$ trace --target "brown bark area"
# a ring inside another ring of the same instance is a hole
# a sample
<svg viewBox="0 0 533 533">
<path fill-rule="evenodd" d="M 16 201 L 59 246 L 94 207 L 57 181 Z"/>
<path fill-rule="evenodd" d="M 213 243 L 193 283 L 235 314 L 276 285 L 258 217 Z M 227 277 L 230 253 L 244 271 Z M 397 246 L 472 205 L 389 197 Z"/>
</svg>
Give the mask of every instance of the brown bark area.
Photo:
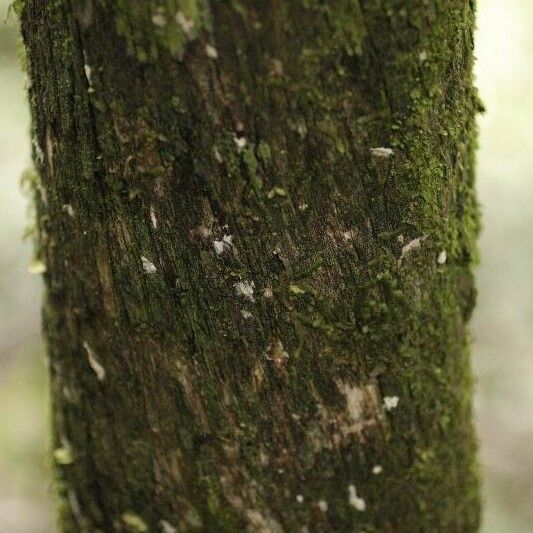
<svg viewBox="0 0 533 533">
<path fill-rule="evenodd" d="M 169 0 L 161 5 L 150 1 L 28 0 L 19 6 L 28 58 L 34 130 L 40 259 L 46 264 L 45 328 L 50 354 L 58 471 L 65 503 L 61 526 L 66 530 L 293 531 L 474 531 L 479 521 L 466 325 L 475 299 L 471 273 L 478 224 L 472 170 L 477 100 L 471 81 L 473 2 L 388 1 L 212 2 Z"/>
</svg>

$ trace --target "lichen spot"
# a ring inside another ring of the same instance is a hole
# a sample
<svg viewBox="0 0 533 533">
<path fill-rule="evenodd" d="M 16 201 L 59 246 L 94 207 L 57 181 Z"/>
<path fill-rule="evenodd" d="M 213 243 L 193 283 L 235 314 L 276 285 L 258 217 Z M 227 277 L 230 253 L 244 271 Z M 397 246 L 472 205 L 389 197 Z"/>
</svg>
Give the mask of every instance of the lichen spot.
<svg viewBox="0 0 533 533">
<path fill-rule="evenodd" d="M 153 205 L 151 205 L 150 208 L 150 218 L 153 229 L 157 229 L 158 225 L 158 222 L 156 213 L 155 209 Z"/>
<path fill-rule="evenodd" d="M 221 240 L 217 240 L 213 241 L 214 248 L 217 255 L 222 255 L 226 251 L 230 251 L 233 246 L 233 235 L 224 235 Z"/>
<path fill-rule="evenodd" d="M 276 197 L 287 197 L 288 193 L 285 189 L 279 186 L 275 186 L 268 192 L 267 197 L 268 199 L 272 199 Z"/>
<path fill-rule="evenodd" d="M 224 253 L 225 249 L 225 243 L 222 241 L 216 241 L 216 240 L 212 242 L 214 247 L 216 255 L 221 255 Z"/>
<path fill-rule="evenodd" d="M 242 151 L 247 145 L 247 139 L 244 137 L 240 136 L 235 136 L 234 139 L 234 141 L 237 147 L 238 151 Z"/>
<path fill-rule="evenodd" d="M 402 247 L 401 257 L 402 259 L 414 251 L 420 249 L 423 241 L 428 238 L 426 237 L 428 236 L 421 236 L 410 241 Z"/>
<path fill-rule="evenodd" d="M 159 523 L 160 528 L 163 533 L 177 533 L 177 528 L 175 527 L 170 523 L 166 520 L 162 519 Z"/>
<path fill-rule="evenodd" d="M 242 297 L 252 302 L 255 302 L 254 294 L 254 290 L 255 284 L 253 281 L 240 281 L 233 284 L 236 292 L 238 296 Z"/>
<path fill-rule="evenodd" d="M 155 26 L 163 28 L 167 25 L 167 20 L 165 16 L 162 12 L 158 10 L 158 12 L 152 16 L 152 22 Z"/>
<path fill-rule="evenodd" d="M 209 44 L 206 44 L 205 49 L 206 54 L 208 57 L 209 58 L 215 60 L 219 58 L 217 49 L 213 46 Z"/>
<path fill-rule="evenodd" d="M 376 158 L 385 159 L 387 159 L 391 157 L 394 153 L 392 149 L 391 148 L 383 147 L 379 147 L 375 148 L 371 148 L 370 151 L 372 156 Z"/>
<path fill-rule="evenodd" d="M 292 294 L 297 296 L 305 294 L 305 290 L 295 284 L 291 284 L 289 287 L 289 292 Z"/>
<path fill-rule="evenodd" d="M 223 163 L 224 160 L 217 146 L 214 146 L 213 149 L 213 154 L 215 158 L 215 160 L 219 163 Z"/>
<path fill-rule="evenodd" d="M 399 397 L 397 396 L 387 396 L 383 398 L 383 406 L 386 411 L 392 411 L 392 410 L 397 408 L 399 403 Z"/>
<path fill-rule="evenodd" d="M 71 204 L 64 204 L 63 206 L 62 204 L 62 209 L 69 217 L 73 218 L 75 215 L 74 209 L 73 208 Z"/>
<path fill-rule="evenodd" d="M 55 462 L 59 465 L 65 466 L 74 463 L 74 458 L 72 450 L 69 446 L 63 446 L 54 450 L 53 455 Z"/>
<path fill-rule="evenodd" d="M 84 65 L 84 70 L 87 82 L 90 88 L 92 85 L 92 71 L 91 67 L 87 64 Z"/>
<path fill-rule="evenodd" d="M 241 316 L 242 314 L 243 318 L 247 320 L 253 318 L 253 314 L 249 311 L 244 309 L 241 310 Z"/>
<path fill-rule="evenodd" d="M 193 34 L 194 27 L 195 25 L 194 21 L 186 17 L 182 11 L 178 11 L 175 18 L 177 23 L 185 34 L 189 37 Z"/>
<path fill-rule="evenodd" d="M 345 396 L 348 412 L 353 422 L 359 422 L 363 417 L 365 406 L 366 397 L 364 391 L 357 387 L 341 381 L 337 381 L 337 386 L 340 392 Z"/>
<path fill-rule="evenodd" d="M 149 531 L 149 529 L 147 525 L 143 519 L 137 515 L 129 511 L 122 514 L 122 520 L 125 525 L 132 531 L 136 533 L 141 533 Z"/>
<path fill-rule="evenodd" d="M 282 61 L 277 58 L 273 58 L 271 61 L 270 69 L 269 71 L 269 75 L 273 77 L 283 77 L 284 73 L 284 66 Z"/>
<path fill-rule="evenodd" d="M 31 274 L 37 275 L 46 273 L 47 269 L 45 263 L 41 260 L 37 258 L 34 258 L 30 263 L 27 268 L 28 272 Z"/>
<path fill-rule="evenodd" d="M 95 353 L 87 341 L 83 341 L 83 346 L 87 354 L 88 361 L 91 368 L 97 376 L 98 381 L 104 381 L 106 376 L 106 372 L 104 368 L 100 363 L 97 358 Z"/>
<path fill-rule="evenodd" d="M 327 512 L 329 507 L 327 501 L 323 500 L 321 500 L 318 502 L 318 506 L 321 512 L 325 513 Z"/>
<path fill-rule="evenodd" d="M 365 500 L 357 495 L 356 487 L 352 483 L 348 488 L 348 494 L 349 504 L 353 507 L 360 512 L 364 512 L 366 509 L 366 504 Z"/>
<path fill-rule="evenodd" d="M 349 230 L 342 233 L 342 237 L 345 242 L 347 242 L 351 241 L 355 239 L 357 235 L 357 231 L 354 229 L 350 230 Z"/>
<path fill-rule="evenodd" d="M 268 299 L 272 299 L 274 295 L 273 292 L 272 288 L 269 286 L 268 286 L 263 290 L 263 294 L 264 298 Z"/>
<path fill-rule="evenodd" d="M 143 269 L 145 273 L 150 275 L 155 274 L 157 270 L 153 262 L 152 262 L 147 258 L 145 256 L 141 256 L 141 260 Z"/>
</svg>

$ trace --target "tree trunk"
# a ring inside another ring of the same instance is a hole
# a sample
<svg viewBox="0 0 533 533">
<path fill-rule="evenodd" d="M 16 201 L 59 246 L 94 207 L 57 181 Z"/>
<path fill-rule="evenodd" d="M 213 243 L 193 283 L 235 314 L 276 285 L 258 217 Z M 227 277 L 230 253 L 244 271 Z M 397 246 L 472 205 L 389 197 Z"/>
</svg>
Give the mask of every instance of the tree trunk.
<svg viewBox="0 0 533 533">
<path fill-rule="evenodd" d="M 66 531 L 459 531 L 476 531 L 479 519 L 476 442 L 471 419 L 472 380 L 469 361 L 467 324 L 476 297 L 472 277 L 478 221 L 474 184 L 475 115 L 480 106 L 472 83 L 474 0 L 423 0 L 17 0 L 28 63 L 35 160 L 38 243 L 35 271 L 45 271 L 44 321 L 50 359 L 55 453 L 62 502 L 61 527 Z"/>
</svg>

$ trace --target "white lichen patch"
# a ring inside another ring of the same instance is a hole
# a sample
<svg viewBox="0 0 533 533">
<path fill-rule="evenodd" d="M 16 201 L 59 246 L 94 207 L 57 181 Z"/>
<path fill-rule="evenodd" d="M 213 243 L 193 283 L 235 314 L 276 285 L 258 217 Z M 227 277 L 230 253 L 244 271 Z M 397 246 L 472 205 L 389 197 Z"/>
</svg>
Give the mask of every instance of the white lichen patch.
<svg viewBox="0 0 533 533">
<path fill-rule="evenodd" d="M 307 125 L 303 122 L 302 122 L 297 125 L 296 130 L 302 139 L 308 134 L 308 130 Z"/>
<path fill-rule="evenodd" d="M 385 147 L 378 147 L 374 148 L 371 148 L 370 151 L 372 156 L 377 158 L 386 159 L 391 158 L 389 157 L 393 156 L 394 152 L 391 148 Z"/>
<path fill-rule="evenodd" d="M 155 229 L 157 229 L 158 223 L 157 217 L 155 209 L 153 205 L 151 205 L 150 208 L 150 218 L 152 226 Z"/>
<path fill-rule="evenodd" d="M 68 445 L 64 445 L 64 446 L 57 448 L 53 451 L 53 457 L 55 461 L 58 465 L 71 465 L 74 461 L 74 456 L 71 447 Z"/>
<path fill-rule="evenodd" d="M 226 244 L 222 241 L 216 241 L 216 240 L 212 242 L 214 247 L 216 255 L 222 255 L 224 252 L 226 248 Z"/>
<path fill-rule="evenodd" d="M 270 299 L 274 296 L 272 288 L 269 286 L 267 286 L 263 291 L 263 295 L 266 299 Z"/>
<path fill-rule="evenodd" d="M 321 501 L 318 501 L 318 506 L 321 512 L 325 513 L 327 512 L 329 507 L 327 501 L 323 500 L 319 500 Z"/>
<path fill-rule="evenodd" d="M 39 144 L 35 138 L 34 136 L 31 141 L 32 146 L 37 162 L 42 163 L 44 162 L 44 154 Z"/>
<path fill-rule="evenodd" d="M 259 456 L 260 464 L 263 466 L 267 466 L 270 462 L 269 454 L 262 449 L 260 449 L 259 452 Z"/>
<path fill-rule="evenodd" d="M 366 509 L 366 504 L 365 500 L 357 495 L 357 491 L 355 486 L 352 484 L 348 486 L 348 500 L 350 505 L 360 512 L 364 512 Z"/>
<path fill-rule="evenodd" d="M 401 257 L 402 259 L 409 254 L 416 250 L 420 249 L 423 241 L 427 239 L 427 236 L 421 236 L 410 241 L 402 247 Z"/>
<path fill-rule="evenodd" d="M 45 139 L 46 154 L 51 174 L 54 175 L 54 143 L 51 132 L 49 128 L 46 128 Z"/>
<path fill-rule="evenodd" d="M 358 421 L 362 418 L 363 410 L 364 410 L 363 405 L 365 397 L 364 393 L 360 388 L 356 386 L 352 386 L 346 383 L 340 382 L 337 385 L 339 389 L 344 395 L 346 399 L 347 408 L 351 418 L 354 421 Z"/>
<path fill-rule="evenodd" d="M 357 231 L 354 229 L 350 230 L 349 230 L 342 233 L 342 237 L 345 242 L 348 242 L 356 238 L 357 234 Z"/>
<path fill-rule="evenodd" d="M 272 199 L 277 196 L 280 197 L 286 197 L 287 195 L 287 191 L 283 188 L 279 186 L 275 186 L 268 192 L 267 197 L 268 199 Z"/>
<path fill-rule="evenodd" d="M 336 384 L 340 392 L 344 395 L 346 402 L 346 413 L 337 417 L 335 423 L 338 428 L 340 433 L 338 438 L 339 442 L 351 435 L 356 435 L 362 442 L 365 438 L 365 431 L 373 427 L 378 426 L 383 417 L 378 394 L 377 386 L 372 383 L 361 386 L 355 386 L 339 380 Z"/>
<path fill-rule="evenodd" d="M 231 250 L 233 246 L 233 235 L 224 235 L 221 240 L 215 240 L 213 243 L 214 248 L 217 255 L 222 255 L 226 251 Z"/>
<path fill-rule="evenodd" d="M 162 519 L 159 523 L 159 526 L 162 532 L 163 533 L 177 533 L 178 529 L 171 524 L 171 523 L 166 520 Z"/>
<path fill-rule="evenodd" d="M 185 530 L 196 530 L 203 529 L 203 525 L 201 517 L 198 511 L 190 505 L 184 515 L 184 521 L 186 526 Z"/>
<path fill-rule="evenodd" d="M 87 341 L 83 341 L 83 346 L 87 354 L 88 361 L 91 368 L 96 375 L 98 381 L 104 381 L 106 376 L 106 372 L 104 368 L 100 363 L 95 353 L 88 343 Z"/>
<path fill-rule="evenodd" d="M 301 295 L 305 294 L 306 291 L 297 285 L 295 284 L 291 284 L 289 287 L 289 292 L 294 295 Z"/>
<path fill-rule="evenodd" d="M 75 215 L 74 209 L 73 208 L 71 204 L 64 204 L 62 205 L 62 209 L 69 217 L 73 218 Z"/>
<path fill-rule="evenodd" d="M 157 269 L 154 264 L 154 263 L 144 256 L 141 256 L 142 267 L 143 267 L 144 272 L 150 275 L 156 273 Z"/>
<path fill-rule="evenodd" d="M 213 148 L 213 152 L 215 159 L 218 163 L 223 163 L 223 158 L 217 146 L 214 146 Z"/>
<path fill-rule="evenodd" d="M 206 44 L 205 49 L 206 55 L 211 59 L 215 60 L 219 57 L 217 49 L 213 46 L 209 44 Z"/>
<path fill-rule="evenodd" d="M 185 34 L 190 38 L 193 34 L 195 25 L 194 21 L 186 17 L 182 11 L 178 11 L 175 18 L 177 23 Z"/>
<path fill-rule="evenodd" d="M 91 67 L 87 64 L 85 64 L 84 67 L 85 76 L 89 87 L 92 87 L 92 71 Z"/>
<path fill-rule="evenodd" d="M 440 265 L 444 265 L 447 261 L 447 254 L 446 250 L 442 250 L 439 254 L 437 258 L 437 263 Z"/>
<path fill-rule="evenodd" d="M 234 141 L 236 145 L 238 150 L 241 151 L 247 146 L 247 139 L 244 137 L 242 137 L 234 136 Z"/>
<path fill-rule="evenodd" d="M 69 484 L 67 484 L 68 499 L 71 511 L 76 521 L 80 524 L 85 522 L 85 518 L 82 512 L 80 503 L 76 493 L 72 486 Z"/>
<path fill-rule="evenodd" d="M 233 284 L 236 292 L 238 296 L 242 297 L 252 302 L 255 302 L 254 294 L 254 290 L 255 284 L 253 281 L 240 281 Z"/>
<path fill-rule="evenodd" d="M 387 396 L 383 398 L 383 406 L 386 411 L 390 411 L 397 408 L 399 403 L 399 397 L 397 396 Z"/>
<path fill-rule="evenodd" d="M 121 518 L 125 525 L 132 530 L 137 533 L 141 533 L 149 531 L 149 529 L 145 521 L 139 516 L 134 513 L 128 511 L 123 513 Z"/>
<path fill-rule="evenodd" d="M 271 61 L 271 67 L 269 71 L 269 74 L 274 77 L 283 77 L 284 73 L 284 67 L 283 62 L 279 59 L 274 57 Z"/>
<path fill-rule="evenodd" d="M 37 275 L 46 273 L 47 269 L 45 263 L 41 260 L 37 258 L 34 258 L 30 263 L 27 268 L 27 271 L 31 274 L 33 274 Z"/>
<path fill-rule="evenodd" d="M 152 16 L 152 23 L 156 26 L 162 28 L 166 26 L 167 24 L 167 20 L 165 16 L 162 12 L 158 12 Z"/>
<path fill-rule="evenodd" d="M 283 533 L 285 530 L 277 520 L 267 512 L 265 514 L 253 509 L 246 509 L 245 514 L 248 524 L 246 531 L 262 533 Z"/>
<path fill-rule="evenodd" d="M 372 468 L 372 472 L 374 475 L 378 475 L 382 473 L 383 471 L 383 467 L 380 465 L 376 465 Z"/>
<path fill-rule="evenodd" d="M 249 319 L 253 318 L 253 314 L 249 311 L 244 309 L 242 310 L 241 311 L 241 315 L 242 315 L 244 319 Z"/>
</svg>

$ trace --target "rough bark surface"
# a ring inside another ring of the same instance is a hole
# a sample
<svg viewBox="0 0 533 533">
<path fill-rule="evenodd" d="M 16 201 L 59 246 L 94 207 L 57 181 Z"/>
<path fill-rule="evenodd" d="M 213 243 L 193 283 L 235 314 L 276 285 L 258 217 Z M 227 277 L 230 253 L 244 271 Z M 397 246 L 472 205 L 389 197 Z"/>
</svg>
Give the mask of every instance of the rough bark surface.
<svg viewBox="0 0 533 533">
<path fill-rule="evenodd" d="M 33 128 L 38 238 L 36 270 L 45 270 L 44 326 L 49 345 L 55 451 L 62 500 L 61 525 L 65 531 L 459 531 L 476 531 L 479 518 L 476 443 L 471 420 L 472 379 L 469 365 L 467 324 L 475 299 L 472 274 L 478 228 L 474 181 L 475 115 L 480 106 L 472 82 L 474 7 L 473 0 L 239 0 L 17 0 L 27 55 Z"/>
</svg>

